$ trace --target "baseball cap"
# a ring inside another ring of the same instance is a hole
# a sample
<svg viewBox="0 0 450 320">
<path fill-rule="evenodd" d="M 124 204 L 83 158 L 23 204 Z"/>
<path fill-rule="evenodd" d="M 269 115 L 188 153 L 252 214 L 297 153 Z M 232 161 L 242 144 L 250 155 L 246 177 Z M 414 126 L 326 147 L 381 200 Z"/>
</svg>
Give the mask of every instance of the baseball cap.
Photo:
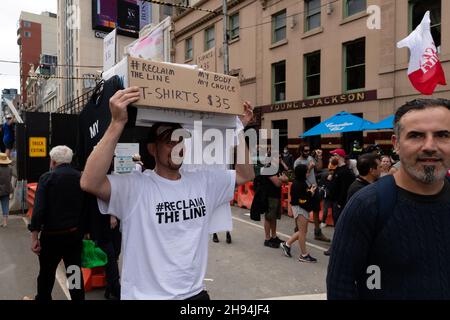
<svg viewBox="0 0 450 320">
<path fill-rule="evenodd" d="M 164 137 L 170 137 L 173 131 L 177 130 L 178 129 L 182 129 L 187 133 L 183 136 L 186 137 L 191 137 L 191 135 L 188 130 L 185 130 L 179 123 L 157 122 L 151 127 L 147 137 L 147 143 L 154 143 L 158 140 Z"/>
<path fill-rule="evenodd" d="M 346 154 L 344 150 L 342 149 L 336 149 L 332 151 L 330 151 L 330 154 L 335 155 L 337 155 L 343 158 L 347 157 L 346 156 Z"/>
</svg>

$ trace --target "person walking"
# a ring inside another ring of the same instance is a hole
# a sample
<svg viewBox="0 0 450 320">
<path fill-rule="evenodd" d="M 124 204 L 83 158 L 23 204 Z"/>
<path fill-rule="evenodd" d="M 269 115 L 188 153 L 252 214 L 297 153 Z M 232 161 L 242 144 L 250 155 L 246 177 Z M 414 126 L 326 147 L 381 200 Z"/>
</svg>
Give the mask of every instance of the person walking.
<svg viewBox="0 0 450 320">
<path fill-rule="evenodd" d="M 309 186 L 307 182 L 307 176 L 308 168 L 306 165 L 300 164 L 295 167 L 295 179 L 292 184 L 290 192 L 291 198 L 291 206 L 296 225 L 298 229 L 286 242 L 281 243 L 281 248 L 287 257 L 292 257 L 291 252 L 291 247 L 294 242 L 298 241 L 301 253 L 298 259 L 301 262 L 305 262 L 314 263 L 318 261 L 308 253 L 306 246 L 306 237 L 309 219 L 309 214 L 312 210 L 312 200 L 317 188 L 315 185 Z"/>
<path fill-rule="evenodd" d="M 9 209 L 9 200 L 10 194 L 14 191 L 11 183 L 12 173 L 12 168 L 9 166 L 12 162 L 5 153 L 0 153 L 0 199 L 2 210 L 3 219 L 1 227 L 7 227 L 8 223 Z"/>
<path fill-rule="evenodd" d="M 322 154 L 322 150 L 315 150 L 315 154 L 316 158 L 311 156 L 311 150 L 309 144 L 301 144 L 298 149 L 299 153 L 299 156 L 294 163 L 294 170 L 297 165 L 302 164 L 308 167 L 307 177 L 307 181 L 310 187 L 314 185 L 317 186 L 317 183 L 315 174 L 315 170 L 321 170 L 323 166 Z M 330 242 L 330 239 L 323 234 L 320 225 L 321 221 L 320 220 L 321 199 L 318 193 L 315 193 L 312 202 L 312 207 L 314 223 L 314 238 L 319 241 Z"/>
<path fill-rule="evenodd" d="M 3 143 L 5 147 L 5 152 L 8 158 L 12 157 L 11 156 L 11 152 L 14 146 L 15 139 L 14 130 L 14 120 L 13 116 L 9 115 L 6 115 L 6 120 L 2 127 L 3 135 Z"/>
<path fill-rule="evenodd" d="M 214 232 L 230 230 L 231 224 L 231 215 L 227 213 L 220 222 L 214 219 L 215 209 L 233 199 L 235 186 L 244 184 L 254 178 L 253 166 L 246 153 L 246 164 L 235 164 L 235 170 L 208 170 L 189 173 L 180 171 L 184 153 L 171 153 L 175 147 L 183 146 L 183 135 L 174 140 L 172 136 L 176 130 L 185 132 L 180 124 L 156 122 L 150 129 L 147 141 L 147 151 L 155 158 L 156 164 L 155 169 L 126 175 L 106 175 L 113 157 L 115 148 L 128 120 L 127 106 L 140 98 L 140 91 L 138 87 L 132 87 L 116 92 L 110 100 L 112 120 L 102 139 L 89 156 L 81 180 L 81 186 L 84 190 L 97 196 L 101 214 L 113 214 L 122 221 L 123 243 L 123 258 L 121 296 L 121 300 L 144 299 L 210 300 L 209 294 L 204 287 L 203 281 L 206 274 L 209 236 L 211 228 Z M 245 114 L 253 114 L 252 108 L 248 103 L 244 103 Z"/>
<path fill-rule="evenodd" d="M 50 171 L 41 176 L 37 187 L 33 213 L 29 229 L 32 234 L 32 243 L 31 250 L 38 256 L 40 269 L 37 281 L 37 294 L 35 299 L 39 301 L 46 301 L 51 300 L 57 267 L 61 260 L 64 262 L 68 279 L 75 270 L 79 276 L 76 280 L 75 285 L 68 288 L 72 300 L 85 300 L 84 287 L 81 266 L 82 240 L 87 226 L 85 211 L 85 195 L 80 186 L 80 179 L 81 173 L 70 165 L 73 155 L 72 150 L 66 146 L 56 146 L 50 150 Z"/>
</svg>

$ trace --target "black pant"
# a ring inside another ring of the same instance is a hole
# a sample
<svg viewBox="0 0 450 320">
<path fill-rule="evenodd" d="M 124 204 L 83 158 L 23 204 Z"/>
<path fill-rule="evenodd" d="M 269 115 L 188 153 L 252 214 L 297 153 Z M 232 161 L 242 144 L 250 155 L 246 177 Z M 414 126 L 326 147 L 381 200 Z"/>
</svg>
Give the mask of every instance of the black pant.
<svg viewBox="0 0 450 320">
<path fill-rule="evenodd" d="M 121 234 L 118 227 L 111 232 L 111 240 L 98 240 L 97 244 L 107 255 L 108 261 L 105 267 L 106 282 L 107 282 L 106 292 L 110 293 L 115 297 L 120 298 L 120 275 L 118 265 L 118 261 L 121 249 Z"/>
<path fill-rule="evenodd" d="M 335 228 L 336 226 L 338 221 L 341 213 L 343 209 L 342 207 L 340 208 L 338 208 L 338 206 L 337 202 L 334 202 L 333 204 L 333 208 L 332 215 Z"/>
<path fill-rule="evenodd" d="M 85 300 L 83 276 L 81 270 L 82 239 L 78 232 L 74 232 L 60 235 L 48 235 L 43 233 L 40 238 L 41 251 L 39 257 L 40 268 L 39 275 L 37 279 L 37 294 L 36 299 L 41 301 L 52 300 L 52 292 L 55 280 L 55 275 L 58 265 L 62 259 L 64 263 L 67 271 L 71 271 L 66 274 L 68 278 L 73 276 L 79 274 L 80 278 L 76 279 L 80 287 L 69 288 L 69 290 L 72 300 Z M 72 269 L 67 270 L 71 266 L 75 266 L 76 272 Z M 73 282 L 69 281 L 70 286 Z"/>
<path fill-rule="evenodd" d="M 191 300 L 196 301 L 194 300 L 201 301 L 210 300 L 210 297 L 207 291 L 205 289 L 198 294 L 189 298 L 185 299 L 186 300 Z"/>
</svg>

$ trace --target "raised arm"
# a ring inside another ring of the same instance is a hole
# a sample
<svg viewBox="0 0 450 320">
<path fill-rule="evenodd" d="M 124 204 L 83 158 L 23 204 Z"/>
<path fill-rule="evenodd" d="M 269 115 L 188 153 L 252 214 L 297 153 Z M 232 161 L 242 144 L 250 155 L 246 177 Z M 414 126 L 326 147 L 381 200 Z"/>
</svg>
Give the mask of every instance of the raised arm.
<svg viewBox="0 0 450 320">
<path fill-rule="evenodd" d="M 235 166 L 236 174 L 236 186 L 242 185 L 249 181 L 252 181 L 255 177 L 254 170 L 251 158 L 242 132 L 240 132 L 238 136 L 239 142 L 238 149 L 238 153 L 244 153 L 242 154 L 238 154 L 238 160 Z M 249 102 L 244 102 L 244 114 L 240 118 L 241 122 L 243 123 L 244 127 L 250 122 L 253 117 L 253 109 Z"/>
<path fill-rule="evenodd" d="M 128 120 L 127 107 L 130 103 L 136 102 L 139 98 L 139 88 L 135 87 L 117 91 L 111 98 L 109 103 L 112 119 L 110 124 L 104 135 L 92 152 L 87 160 L 83 174 L 80 183 L 83 190 L 92 194 L 105 201 L 109 201 L 111 193 L 111 186 L 107 177 L 107 173 L 111 163 L 117 143 Z"/>
</svg>

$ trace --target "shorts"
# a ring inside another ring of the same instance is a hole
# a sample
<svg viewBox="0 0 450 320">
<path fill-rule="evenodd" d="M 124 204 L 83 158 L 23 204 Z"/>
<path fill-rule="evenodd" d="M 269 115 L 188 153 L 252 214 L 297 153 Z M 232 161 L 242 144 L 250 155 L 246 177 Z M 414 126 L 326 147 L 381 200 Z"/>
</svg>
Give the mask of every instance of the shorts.
<svg viewBox="0 0 450 320">
<path fill-rule="evenodd" d="M 277 198 L 268 198 L 268 209 L 266 213 L 265 214 L 265 218 L 266 220 L 270 220 L 281 219 L 281 199 Z"/>
<path fill-rule="evenodd" d="M 309 220 L 310 214 L 304 209 L 299 206 L 292 206 L 292 210 L 294 217 L 294 219 L 297 219 L 298 216 L 302 216 Z"/>
</svg>

